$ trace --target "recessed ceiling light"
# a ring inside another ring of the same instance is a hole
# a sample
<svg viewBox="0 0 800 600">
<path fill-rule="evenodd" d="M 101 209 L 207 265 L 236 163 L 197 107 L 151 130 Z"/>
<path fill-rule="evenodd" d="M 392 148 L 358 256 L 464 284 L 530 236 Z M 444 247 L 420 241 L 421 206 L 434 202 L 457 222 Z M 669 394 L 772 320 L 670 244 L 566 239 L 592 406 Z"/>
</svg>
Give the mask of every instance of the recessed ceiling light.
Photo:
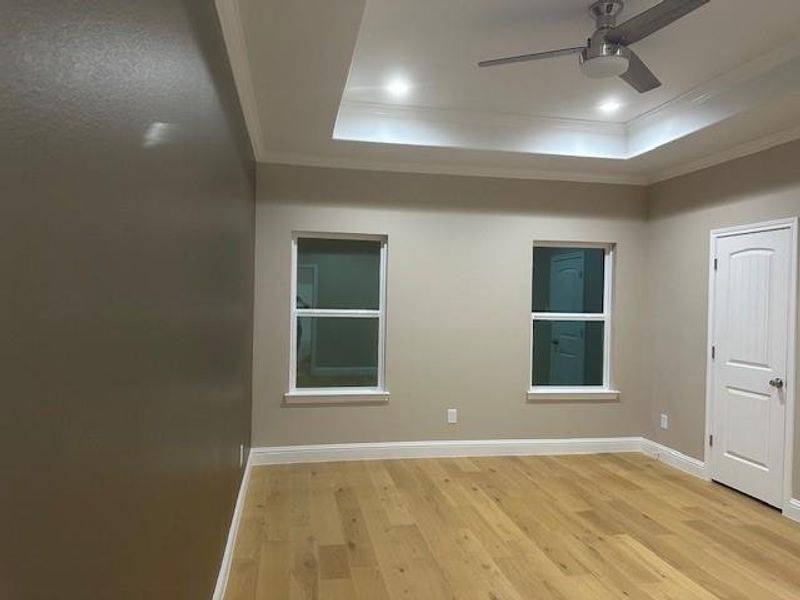
<svg viewBox="0 0 800 600">
<path fill-rule="evenodd" d="M 609 99 L 604 101 L 597 106 L 599 111 L 605 114 L 611 114 L 615 113 L 621 109 L 623 105 L 618 101 L 613 99 Z"/>
<path fill-rule="evenodd" d="M 385 88 L 389 95 L 395 98 L 402 98 L 408 95 L 411 89 L 409 82 L 404 77 L 395 77 L 388 81 Z"/>
</svg>

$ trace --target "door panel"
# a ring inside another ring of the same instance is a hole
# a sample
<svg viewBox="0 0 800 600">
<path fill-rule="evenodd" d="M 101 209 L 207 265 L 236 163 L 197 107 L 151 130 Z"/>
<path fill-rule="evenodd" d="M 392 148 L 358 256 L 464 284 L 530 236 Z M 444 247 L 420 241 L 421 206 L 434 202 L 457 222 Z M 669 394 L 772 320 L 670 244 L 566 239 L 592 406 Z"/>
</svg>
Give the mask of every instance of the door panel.
<svg viewBox="0 0 800 600">
<path fill-rule="evenodd" d="M 716 349 L 713 376 L 714 403 L 712 425 L 715 443 L 712 447 L 711 466 L 712 478 L 776 506 L 782 504 L 786 407 L 784 392 L 769 384 L 776 378 L 785 379 L 787 374 L 791 230 L 786 228 L 716 238 L 717 269 L 714 282 L 714 342 Z"/>
<path fill-rule="evenodd" d="M 770 368 L 770 329 L 769 325 L 770 313 L 771 267 L 776 255 L 771 249 L 746 249 L 729 255 L 729 273 L 727 289 L 728 299 L 728 308 L 727 323 L 729 330 L 728 351 L 730 364 L 745 367 Z"/>
<path fill-rule="evenodd" d="M 725 396 L 724 406 L 725 414 L 725 439 L 723 440 L 726 456 L 735 458 L 749 464 L 765 469 L 769 469 L 770 411 L 771 396 L 764 394 L 759 394 L 731 387 L 726 387 L 723 392 Z"/>
</svg>

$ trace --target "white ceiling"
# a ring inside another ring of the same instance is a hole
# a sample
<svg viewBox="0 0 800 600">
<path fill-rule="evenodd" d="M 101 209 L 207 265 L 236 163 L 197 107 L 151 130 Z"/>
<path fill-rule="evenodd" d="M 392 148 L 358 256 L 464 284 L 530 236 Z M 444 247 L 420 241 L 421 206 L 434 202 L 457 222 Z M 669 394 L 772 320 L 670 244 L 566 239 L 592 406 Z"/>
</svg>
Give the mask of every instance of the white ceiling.
<svg viewBox="0 0 800 600">
<path fill-rule="evenodd" d="M 618 79 L 588 80 L 580 73 L 575 56 L 485 69 L 476 68 L 479 59 L 583 44 L 594 25 L 587 12 L 589 0 L 492 0 L 216 0 L 257 160 L 379 169 L 646 183 L 800 137 L 800 1 L 774 0 L 756 3 L 740 0 L 715 0 L 634 47 L 665 85 L 642 96 Z M 396 98 L 386 91 L 387 82 L 402 77 L 410 86 L 407 96 Z M 655 4 L 657 0 L 628 0 L 623 19 Z M 602 114 L 597 105 L 612 98 L 622 105 L 616 114 Z"/>
<path fill-rule="evenodd" d="M 396 73 L 406 76 L 414 88 L 401 103 L 425 107 L 591 120 L 628 121 L 732 69 L 793 40 L 800 22 L 799 0 L 771 0 L 755 3 L 750 0 L 715 0 L 633 47 L 663 82 L 663 87 L 641 95 L 619 79 L 590 80 L 580 73 L 577 56 L 480 69 L 475 64 L 482 59 L 584 45 L 595 24 L 588 11 L 590 0 L 368 0 L 344 96 L 345 100 L 381 103 L 396 103 L 384 90 L 384 82 Z M 627 0 L 622 20 L 657 4 L 659 0 Z M 605 98 L 616 98 L 624 105 L 618 114 L 607 116 L 599 113 L 596 106 Z"/>
</svg>

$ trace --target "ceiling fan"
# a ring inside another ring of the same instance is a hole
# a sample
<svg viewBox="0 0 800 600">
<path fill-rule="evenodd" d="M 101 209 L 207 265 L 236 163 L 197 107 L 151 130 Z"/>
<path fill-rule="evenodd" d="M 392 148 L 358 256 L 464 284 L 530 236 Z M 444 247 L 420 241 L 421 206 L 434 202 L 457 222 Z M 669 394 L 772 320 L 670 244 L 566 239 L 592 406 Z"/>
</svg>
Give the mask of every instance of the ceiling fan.
<svg viewBox="0 0 800 600">
<path fill-rule="evenodd" d="M 588 40 L 586 47 L 574 47 L 544 52 L 526 54 L 483 61 L 478 63 L 480 67 L 485 67 L 550 58 L 579 53 L 581 69 L 587 77 L 600 78 L 618 76 L 640 93 L 644 93 L 661 86 L 661 82 L 629 46 L 643 39 L 709 2 L 711 0 L 663 0 L 655 6 L 618 25 L 616 21 L 624 6 L 624 0 L 597 0 L 588 8 L 596 21 L 597 29 Z"/>
</svg>

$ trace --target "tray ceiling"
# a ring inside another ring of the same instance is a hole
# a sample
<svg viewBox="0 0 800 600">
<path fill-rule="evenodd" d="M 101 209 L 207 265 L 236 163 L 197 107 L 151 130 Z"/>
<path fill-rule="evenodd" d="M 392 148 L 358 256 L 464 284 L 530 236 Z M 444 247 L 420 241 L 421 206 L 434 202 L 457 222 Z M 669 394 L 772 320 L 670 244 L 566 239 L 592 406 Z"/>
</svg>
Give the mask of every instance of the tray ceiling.
<svg viewBox="0 0 800 600">
<path fill-rule="evenodd" d="M 800 137 L 800 1 L 780 0 L 755 4 L 742 0 L 715 0 L 634 47 L 665 85 L 641 96 L 618 79 L 592 80 L 582 76 L 575 56 L 485 69 L 475 66 L 480 59 L 582 44 L 593 28 L 586 0 L 339 0 L 333 3 L 322 0 L 216 0 L 257 160 L 400 170 L 645 183 Z M 655 0 L 628 0 L 623 19 L 657 4 Z"/>
</svg>

